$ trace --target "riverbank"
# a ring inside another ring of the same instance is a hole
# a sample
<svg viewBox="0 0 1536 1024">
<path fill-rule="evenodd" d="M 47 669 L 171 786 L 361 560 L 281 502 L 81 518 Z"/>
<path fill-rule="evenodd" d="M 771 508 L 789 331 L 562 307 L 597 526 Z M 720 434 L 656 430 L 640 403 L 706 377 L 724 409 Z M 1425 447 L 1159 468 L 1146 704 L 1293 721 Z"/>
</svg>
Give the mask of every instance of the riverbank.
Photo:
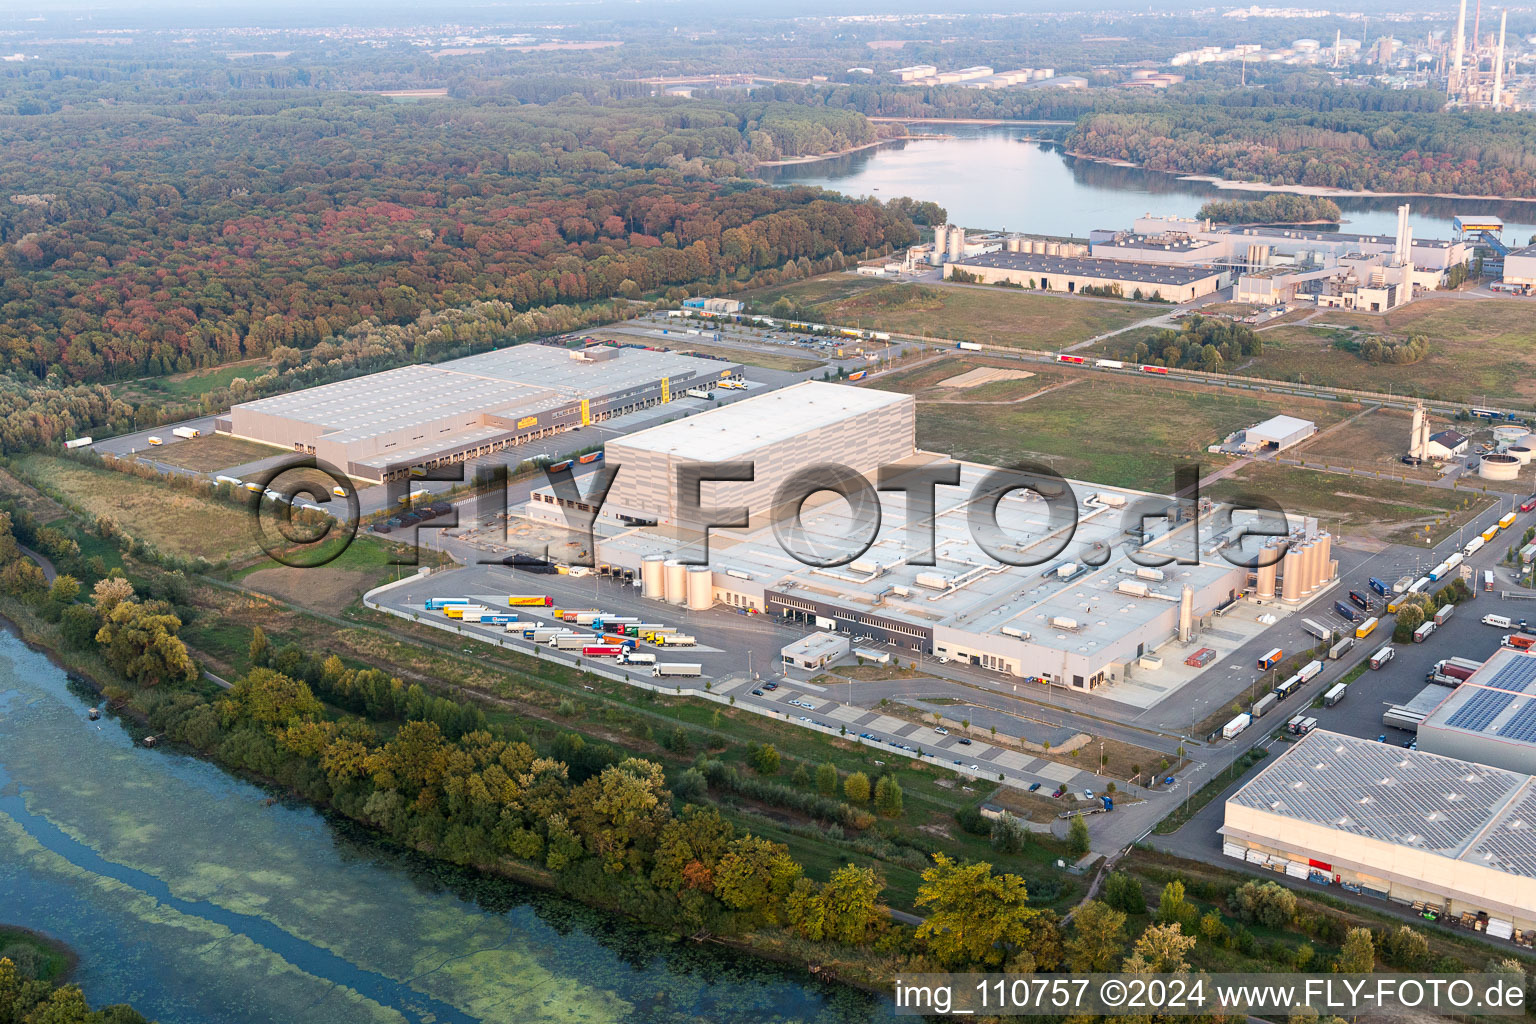
<svg viewBox="0 0 1536 1024">
<path fill-rule="evenodd" d="M 741 934 L 718 934 L 661 927 L 657 919 L 632 912 L 619 903 L 594 898 L 592 891 L 575 891 L 558 873 L 539 864 L 508 858 L 466 864 L 443 856 L 431 843 L 404 841 L 381 830 L 371 822 L 350 814 L 336 802 L 315 797 L 244 765 L 229 765 L 215 755 L 164 735 L 132 698 L 112 703 L 112 713 L 130 724 L 131 735 L 153 730 L 162 739 L 155 749 L 173 748 L 176 753 L 195 757 L 234 777 L 312 809 L 337 827 L 351 828 L 384 848 L 421 858 L 424 862 L 491 881 L 503 881 L 560 897 L 603 914 L 614 915 L 650 932 L 649 942 L 671 943 L 689 939 L 805 973 L 804 983 L 833 984 L 885 999 L 890 976 L 902 969 L 904 958 L 869 947 L 845 947 L 808 940 L 784 926 L 769 926 Z M 157 691 L 145 691 L 57 645 L 57 638 L 47 634 L 49 627 L 23 608 L 0 613 L 0 626 L 71 680 L 106 698 L 109 692 L 139 695 Z M 569 881 L 576 885 L 591 883 L 578 878 Z M 890 929 L 904 927 L 893 919 Z"/>
<path fill-rule="evenodd" d="M 1515 202 L 1536 204 L 1536 197 L 1513 197 L 1436 192 L 1409 192 L 1344 189 L 1324 186 L 1286 185 L 1258 182 L 1235 181 L 1208 174 L 1181 174 L 1177 172 L 1148 169 L 1137 163 L 1120 159 L 1102 157 L 1066 148 L 1063 153 L 1074 158 L 1103 165 L 1165 175 L 1176 180 L 1205 184 L 1223 191 L 1262 193 L 1283 193 L 1321 198 L 1359 198 L 1363 199 L 1420 198 L 1498 202 Z"/>
<path fill-rule="evenodd" d="M 34 930 L 10 924 L 0 923 L 0 958 L 11 958 L 15 963 L 18 947 L 34 951 L 35 959 L 28 976 L 56 985 L 67 982 L 78 966 L 80 957 L 68 944 Z"/>
<path fill-rule="evenodd" d="M 889 143 L 905 140 L 947 138 L 943 135 L 916 135 L 905 134 L 897 136 L 891 136 L 847 149 L 823 154 L 776 160 L 764 160 L 756 162 L 755 167 L 783 167 L 810 164 L 839 158 L 863 151 L 880 147 Z"/>
</svg>

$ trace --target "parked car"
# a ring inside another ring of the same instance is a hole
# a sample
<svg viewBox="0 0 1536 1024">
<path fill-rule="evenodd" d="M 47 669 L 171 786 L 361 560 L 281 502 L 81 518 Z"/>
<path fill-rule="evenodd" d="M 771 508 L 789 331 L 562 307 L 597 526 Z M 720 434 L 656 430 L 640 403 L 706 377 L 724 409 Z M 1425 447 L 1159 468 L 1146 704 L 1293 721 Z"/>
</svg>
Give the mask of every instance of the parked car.
<svg viewBox="0 0 1536 1024">
<path fill-rule="evenodd" d="M 778 684 L 775 682 L 769 682 L 764 685 L 764 689 L 770 691 L 776 690 L 778 688 Z"/>
<path fill-rule="evenodd" d="M 1028 788 L 1028 792 L 1033 793 L 1040 789 L 1042 783 L 1038 782 L 1033 782 Z"/>
<path fill-rule="evenodd" d="M 1096 798 L 1093 790 L 1085 788 L 1082 792 L 1084 799 L 1090 801 Z"/>
<path fill-rule="evenodd" d="M 760 696 L 764 696 L 764 692 L 761 688 L 751 690 L 752 695 Z"/>
<path fill-rule="evenodd" d="M 968 738 L 962 737 L 957 741 L 959 745 L 971 745 L 972 741 Z"/>
</svg>

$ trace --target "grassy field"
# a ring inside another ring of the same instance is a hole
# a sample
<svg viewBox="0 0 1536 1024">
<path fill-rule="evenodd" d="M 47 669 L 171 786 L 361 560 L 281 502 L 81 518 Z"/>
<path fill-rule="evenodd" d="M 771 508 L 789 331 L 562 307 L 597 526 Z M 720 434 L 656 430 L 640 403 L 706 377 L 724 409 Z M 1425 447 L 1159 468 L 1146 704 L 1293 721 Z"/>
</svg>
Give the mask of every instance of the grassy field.
<svg viewBox="0 0 1536 1024">
<path fill-rule="evenodd" d="M 1233 431 L 1284 412 L 1303 415 L 1326 427 L 1354 410 L 1346 406 L 1294 399 L 1269 399 L 1198 387 L 1142 386 L 1098 374 L 1078 374 L 1074 382 L 1026 403 L 991 405 L 919 401 L 917 442 L 926 449 L 951 453 L 958 458 L 1002 466 L 1026 457 L 1047 462 L 1065 477 L 1162 492 L 1172 486 L 1175 463 L 1200 461 L 1212 465 L 1204 449 Z"/>
<path fill-rule="evenodd" d="M 153 454 L 154 461 L 202 473 L 209 473 L 281 454 L 281 449 L 226 435 L 205 434 L 196 438 L 174 441 L 156 449 Z"/>
<path fill-rule="evenodd" d="M 1059 384 L 1077 375 L 1049 364 L 1020 363 L 1007 359 L 954 353 L 915 365 L 883 374 L 871 385 L 881 390 L 917 395 L 920 401 L 937 400 L 983 401 L 1005 398 L 1015 398 Z M 939 386 L 944 381 L 980 367 L 993 367 L 1030 373 L 1030 377 L 989 383 L 964 389 Z"/>
<path fill-rule="evenodd" d="M 827 322 L 876 330 L 1034 350 L 1050 350 L 1087 339 L 1158 314 L 1156 308 L 1120 302 L 1030 293 L 1014 289 L 945 285 L 918 285 L 871 281 L 846 275 L 833 275 L 747 294 L 755 309 L 766 312 L 781 296 L 809 315 Z"/>
<path fill-rule="evenodd" d="M 1304 460 L 1386 473 L 1405 480 L 1436 480 L 1440 474 L 1430 466 L 1410 467 L 1402 464 L 1401 457 L 1407 450 L 1412 421 L 1409 412 L 1388 409 L 1378 409 L 1359 417 L 1331 432 L 1306 443 L 1288 454 Z M 1442 429 L 1444 425 L 1437 422 L 1432 425 L 1434 430 Z"/>
<path fill-rule="evenodd" d="M 1269 463 L 1254 463 L 1209 486 L 1205 492 L 1217 500 L 1230 498 L 1241 490 L 1273 496 L 1285 510 L 1315 515 L 1332 531 L 1364 534 L 1385 541 L 1423 541 L 1425 525 L 1430 527 L 1428 535 L 1436 543 L 1487 506 L 1487 499 L 1468 491 L 1439 488 L 1364 475 L 1349 476 Z"/>
<path fill-rule="evenodd" d="M 257 550 L 244 511 L 157 482 L 52 456 L 34 454 L 17 459 L 14 465 L 20 477 L 84 510 L 89 518 L 106 515 L 116 521 L 125 533 L 148 543 L 164 553 L 180 558 L 202 558 L 216 562 Z"/>
<path fill-rule="evenodd" d="M 1265 353 L 1230 372 L 1309 383 L 1473 403 L 1487 402 L 1524 407 L 1536 407 L 1536 304 L 1514 299 L 1440 299 L 1421 300 L 1381 316 L 1324 310 L 1304 325 L 1288 324 L 1261 330 Z M 1380 335 L 1400 340 L 1420 333 L 1430 340 L 1430 354 L 1418 363 L 1403 365 L 1374 364 L 1338 347 L 1338 343 Z"/>
</svg>

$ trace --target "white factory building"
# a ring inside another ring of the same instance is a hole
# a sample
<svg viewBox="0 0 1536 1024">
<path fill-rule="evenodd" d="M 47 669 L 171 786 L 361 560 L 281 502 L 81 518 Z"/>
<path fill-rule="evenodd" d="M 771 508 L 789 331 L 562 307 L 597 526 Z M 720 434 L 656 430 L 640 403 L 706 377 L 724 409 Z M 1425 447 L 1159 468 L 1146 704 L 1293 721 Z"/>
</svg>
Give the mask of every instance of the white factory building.
<svg viewBox="0 0 1536 1024">
<path fill-rule="evenodd" d="M 1286 415 L 1278 415 L 1245 430 L 1244 445 L 1254 451 L 1272 450 L 1283 451 L 1313 436 L 1317 431 L 1316 424 L 1312 421 Z"/>
<path fill-rule="evenodd" d="M 1279 226 L 1214 226 L 1210 221 L 1173 217 L 1142 217 L 1127 231 L 1096 230 L 1089 234 L 1093 258 L 1192 268 L 1203 267 L 1225 270 L 1235 283 L 1234 301 L 1268 305 L 1306 301 L 1325 307 L 1380 313 L 1409 302 L 1419 293 L 1439 289 L 1448 270 L 1471 259 L 1473 244 L 1463 240 L 1416 239 L 1409 224 L 1409 206 L 1399 206 L 1397 230 L 1394 235 L 1369 235 Z"/>
<path fill-rule="evenodd" d="M 1508 252 L 1504 259 L 1503 283 L 1510 288 L 1528 294 L 1536 290 L 1536 244 Z"/>
<path fill-rule="evenodd" d="M 1143 492 L 1083 483 L 1046 487 L 1053 501 L 1018 487 L 997 498 L 997 470 L 917 449 L 911 396 L 811 381 L 609 442 L 604 460 L 617 475 L 597 519 L 596 561 L 636 572 L 649 598 L 697 607 L 716 603 L 855 635 L 1037 681 L 1086 691 L 1128 678 L 1166 642 L 1189 635 L 1242 596 L 1251 576 L 1238 553 L 1259 547 L 1239 537 L 1248 522 L 1224 523 L 1216 509 Z M 753 480 L 706 483 L 702 505 L 750 509 L 751 526 L 709 532 L 707 566 L 689 567 L 681 559 L 701 549 L 671 495 L 679 465 L 745 461 L 762 466 Z M 1267 597 L 1297 603 L 1334 577 L 1327 535 L 1297 535 L 1282 561 L 1255 574 L 1256 586 Z M 790 474 L 825 462 L 847 466 L 847 478 L 869 483 L 861 508 L 824 490 L 804 501 L 797 518 L 776 494 Z M 959 481 L 934 485 L 932 513 L 909 514 L 906 484 L 921 472 Z M 532 492 L 528 515 L 563 524 L 566 514 L 551 488 Z"/>
<path fill-rule="evenodd" d="M 1536 778 L 1520 772 L 1317 729 L 1296 743 L 1226 801 L 1222 834 L 1224 854 L 1291 878 L 1338 886 L 1405 905 L 1423 903 L 1492 938 L 1530 943 L 1536 939 Z"/>
</svg>

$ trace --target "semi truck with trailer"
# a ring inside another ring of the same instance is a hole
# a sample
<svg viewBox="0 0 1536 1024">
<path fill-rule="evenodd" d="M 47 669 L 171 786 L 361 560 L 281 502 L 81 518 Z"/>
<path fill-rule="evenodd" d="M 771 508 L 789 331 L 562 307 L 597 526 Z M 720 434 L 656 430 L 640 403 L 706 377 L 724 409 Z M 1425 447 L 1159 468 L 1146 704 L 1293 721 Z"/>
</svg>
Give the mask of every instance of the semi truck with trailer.
<svg viewBox="0 0 1536 1024">
<path fill-rule="evenodd" d="M 76 449 L 88 446 L 94 442 L 92 436 L 84 436 L 79 438 L 68 440 L 63 444 L 66 449 Z"/>
<path fill-rule="evenodd" d="M 1350 604 L 1343 601 L 1336 601 L 1334 607 L 1336 612 L 1342 617 L 1351 622 L 1356 622 L 1364 617 L 1357 609 Z"/>
<path fill-rule="evenodd" d="M 648 652 L 638 652 L 632 649 L 627 649 L 618 659 L 619 664 L 630 665 L 653 665 L 657 662 L 655 654 Z"/>
<path fill-rule="evenodd" d="M 1347 685 L 1343 683 L 1338 683 L 1328 690 L 1323 699 L 1325 706 L 1330 707 L 1334 706 L 1340 702 L 1344 697 L 1347 691 Z"/>
<path fill-rule="evenodd" d="M 1247 713 L 1240 713 L 1222 727 L 1222 735 L 1225 740 L 1233 738 L 1245 730 L 1251 724 L 1252 716 Z"/>
<path fill-rule="evenodd" d="M 1381 596 L 1386 596 L 1388 589 L 1387 584 L 1372 576 L 1368 581 L 1369 587 Z"/>
<path fill-rule="evenodd" d="M 1449 603 L 1440 607 L 1434 615 L 1433 620 L 1437 626 L 1442 625 L 1451 618 L 1454 613 L 1455 606 Z"/>
<path fill-rule="evenodd" d="M 547 595 L 509 595 L 507 605 L 515 607 L 519 606 L 546 607 L 552 605 L 552 598 Z"/>
<path fill-rule="evenodd" d="M 1323 642 L 1332 643 L 1337 635 L 1337 631 L 1318 623 L 1311 619 L 1303 618 L 1302 624 L 1305 631 Z"/>
<path fill-rule="evenodd" d="M 1437 627 L 1432 621 L 1425 622 L 1415 629 L 1412 640 L 1416 643 L 1421 643 L 1427 640 Z"/>
<path fill-rule="evenodd" d="M 173 436 L 182 439 L 192 439 L 200 436 L 200 431 L 195 428 L 182 426 L 173 428 L 172 432 Z"/>
<path fill-rule="evenodd" d="M 1395 650 L 1389 643 L 1376 651 L 1372 656 L 1370 660 L 1370 667 L 1373 669 L 1379 669 L 1394 658 L 1395 654 Z"/>
<path fill-rule="evenodd" d="M 697 677 L 702 675 L 702 665 L 698 663 L 656 663 L 652 670 L 653 677 Z"/>
<path fill-rule="evenodd" d="M 1263 655 L 1258 661 L 1257 666 L 1259 671 L 1266 671 L 1278 664 L 1283 659 L 1283 649 L 1275 648 Z"/>
</svg>

